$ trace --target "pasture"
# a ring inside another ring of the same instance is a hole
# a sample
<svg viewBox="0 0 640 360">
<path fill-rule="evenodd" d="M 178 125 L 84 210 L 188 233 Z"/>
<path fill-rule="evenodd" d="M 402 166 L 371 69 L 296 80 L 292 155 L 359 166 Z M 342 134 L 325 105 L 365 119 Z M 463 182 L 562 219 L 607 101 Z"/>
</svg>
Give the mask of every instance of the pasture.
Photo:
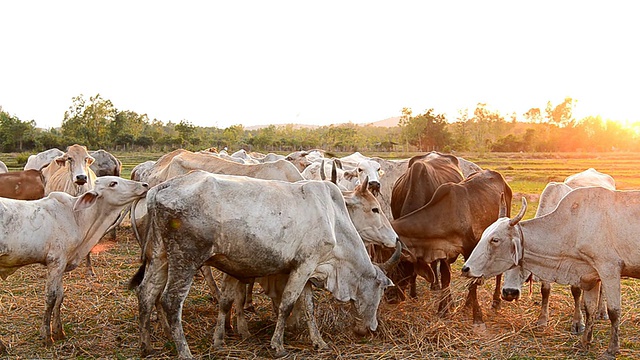
<svg viewBox="0 0 640 360">
<path fill-rule="evenodd" d="M 490 309 L 494 280 L 487 280 L 479 289 L 479 299 L 483 308 L 486 330 L 472 328 L 471 309 L 464 308 L 467 279 L 460 277 L 461 258 L 454 265 L 452 288 L 455 303 L 450 315 L 444 318 L 436 316 L 438 291 L 431 291 L 423 279 L 418 282 L 418 299 L 410 299 L 398 305 L 381 303 L 379 310 L 379 328 L 375 334 L 362 338 L 352 334 L 351 305 L 337 302 L 320 289 L 316 291 L 316 317 L 324 339 L 329 345 L 329 350 L 318 352 L 313 350 L 306 328 L 285 334 L 285 346 L 289 352 L 288 359 L 420 359 L 441 358 L 488 359 L 597 358 L 606 350 L 609 337 L 609 321 L 597 320 L 591 349 L 583 350 L 579 345 L 579 337 L 570 333 L 573 303 L 568 286 L 554 284 L 551 293 L 549 326 L 541 329 L 535 327 L 540 305 L 539 283 L 524 291 L 521 300 L 513 303 L 504 302 L 497 312 Z M 46 349 L 42 344 L 38 332 L 44 309 L 44 267 L 37 265 L 24 267 L 0 283 L 0 338 L 8 347 L 10 359 L 57 358 L 106 358 L 123 359 L 139 357 L 138 307 L 136 293 L 127 289 L 127 283 L 139 266 L 139 248 L 130 227 L 126 225 L 118 231 L 117 241 L 103 241 L 94 248 L 92 258 L 97 277 L 88 279 L 82 265 L 64 277 L 65 298 L 62 311 L 62 319 L 67 338 Z M 566 176 L 592 167 L 613 176 L 619 190 L 640 189 L 640 153 L 504 154 L 457 154 L 483 167 L 501 172 L 513 189 L 513 213 L 520 209 L 521 196 L 527 196 L 529 208 L 525 219 L 532 217 L 537 206 L 538 196 L 548 181 L 563 181 Z M 192 353 L 199 358 L 256 359 L 273 357 L 269 343 L 275 324 L 270 300 L 255 289 L 256 312 L 248 317 L 252 337 L 244 341 L 232 332 L 228 333 L 225 347 L 219 351 L 212 348 L 212 339 L 217 310 L 203 279 L 197 277 L 185 303 L 183 315 L 184 328 Z M 640 285 L 636 279 L 622 279 L 622 314 L 620 324 L 620 359 L 640 359 Z M 171 343 L 157 322 L 153 322 L 155 359 L 175 358 Z M 134 154 L 114 153 L 123 163 L 123 176 L 128 178 L 132 168 L 143 161 L 156 159 L 162 154 Z M 12 169 L 17 169 L 13 154 L 1 154 L 0 159 Z M 392 158 L 408 157 L 415 154 L 364 154 Z"/>
</svg>

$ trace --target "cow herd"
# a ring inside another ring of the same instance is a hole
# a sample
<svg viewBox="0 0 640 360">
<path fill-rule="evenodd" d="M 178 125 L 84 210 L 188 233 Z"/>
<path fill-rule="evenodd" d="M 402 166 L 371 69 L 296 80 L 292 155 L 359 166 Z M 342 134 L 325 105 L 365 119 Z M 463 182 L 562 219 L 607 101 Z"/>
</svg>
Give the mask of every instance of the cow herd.
<svg viewBox="0 0 640 360">
<path fill-rule="evenodd" d="M 501 300 L 517 300 L 523 283 L 532 276 L 542 281 L 542 310 L 537 324 L 544 326 L 548 320 L 548 301 L 551 282 L 570 285 L 576 302 L 572 331 L 583 332 L 582 343 L 587 347 L 592 338 L 594 318 L 610 318 L 612 334 L 606 354 L 613 357 L 619 351 L 620 277 L 640 278 L 640 251 L 637 243 L 640 191 L 616 191 L 614 179 L 591 168 L 560 183 L 549 183 L 541 195 L 539 208 L 534 219 L 522 221 L 527 206 L 525 198 L 520 212 L 511 219 L 512 190 L 502 175 L 453 155 L 434 152 L 401 160 L 370 158 L 358 153 L 335 159 L 321 150 L 297 151 L 286 156 L 210 149 L 198 152 L 179 149 L 133 167 L 130 180 L 121 178 L 121 162 L 105 150 L 91 152 L 76 143 L 63 151 L 53 149 L 30 156 L 24 170 L 8 172 L 0 162 L 0 276 L 4 279 L 24 265 L 39 263 L 47 268 L 44 315 L 39 333 L 46 346 L 65 337 L 60 316 L 63 295 L 62 276 L 85 259 L 88 274 L 95 277 L 88 253 L 106 233 L 114 230 L 128 213 L 140 248 L 141 266 L 130 282 L 138 297 L 141 356 L 152 354 L 151 323 L 154 310 L 166 336 L 173 340 L 178 358 L 193 358 L 182 327 L 183 305 L 196 274 L 202 272 L 219 306 L 213 346 L 223 347 L 232 307 L 236 310 L 234 330 L 244 338 L 250 336 L 244 310 L 251 307 L 254 282 L 259 284 L 272 301 L 277 321 L 271 342 L 275 357 L 285 356 L 284 328 L 297 320 L 306 323 L 314 349 L 327 348 L 314 317 L 314 291 L 325 290 L 340 302 L 352 302 L 355 314 L 354 332 L 363 335 L 378 328 L 377 310 L 381 301 L 396 303 L 417 295 L 416 284 L 418 275 L 443 294 L 438 301 L 438 313 L 445 316 L 452 306 L 451 265 L 461 254 L 466 261 L 461 273 L 469 278 L 496 278 L 492 307 L 499 308 Z M 470 281 L 466 303 L 473 308 L 473 326 L 485 327 L 477 293 L 478 281 Z M 223 273 L 219 288 L 211 272 L 212 267 Z M 581 298 L 585 305 L 586 322 L 582 320 Z M 0 352 L 7 351 L 0 341 Z"/>
</svg>

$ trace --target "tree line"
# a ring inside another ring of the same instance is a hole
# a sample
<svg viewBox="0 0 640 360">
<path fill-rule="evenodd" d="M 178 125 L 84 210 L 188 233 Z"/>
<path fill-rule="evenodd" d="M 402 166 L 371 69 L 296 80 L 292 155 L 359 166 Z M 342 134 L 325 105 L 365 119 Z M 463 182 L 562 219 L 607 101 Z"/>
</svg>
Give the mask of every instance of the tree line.
<svg viewBox="0 0 640 360">
<path fill-rule="evenodd" d="M 616 121 L 603 119 L 599 116 L 591 116 L 578 120 L 573 117 L 574 99 L 568 98 L 554 106 L 550 101 L 544 110 L 532 108 L 520 117 L 512 113 L 507 119 L 498 112 L 489 110 L 486 104 L 478 103 L 473 112 L 461 111 L 456 119 L 449 119 L 443 114 L 438 114 L 431 108 L 417 115 L 409 108 L 404 108 L 398 126 L 386 128 L 351 123 L 316 127 L 305 127 L 292 124 L 280 126 L 271 125 L 255 130 L 245 129 L 241 124 L 224 128 L 195 126 L 187 120 L 164 122 L 130 110 L 118 110 L 111 101 L 98 94 L 87 99 L 82 95 L 74 97 L 71 105 L 65 114 L 60 128 L 38 129 L 34 121 L 23 121 L 0 108 L 0 152 L 34 152 L 56 147 L 62 149 L 73 143 L 83 144 L 89 148 L 122 151 L 156 151 L 165 152 L 180 148 L 196 150 L 212 147 L 268 152 L 317 148 L 340 152 L 369 151 L 412 151 L 537 152 L 612 151 L 640 151 L 639 133 L 640 123 L 627 127 Z"/>
</svg>

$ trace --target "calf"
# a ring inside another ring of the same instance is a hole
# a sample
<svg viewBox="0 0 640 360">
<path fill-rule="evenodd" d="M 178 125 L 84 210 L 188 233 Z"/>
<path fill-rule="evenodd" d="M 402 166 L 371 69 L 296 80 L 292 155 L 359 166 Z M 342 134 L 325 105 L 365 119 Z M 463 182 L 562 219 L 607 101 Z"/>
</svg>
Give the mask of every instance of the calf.
<svg viewBox="0 0 640 360">
<path fill-rule="evenodd" d="M 0 199 L 0 234 L 4 234 L 0 239 L 0 275 L 4 280 L 22 266 L 38 263 L 47 267 L 47 274 L 45 290 L 45 310 L 40 333 L 46 345 L 51 345 L 55 341 L 65 337 L 60 317 L 60 310 L 63 298 L 62 278 L 64 273 L 74 269 L 106 232 L 123 218 L 122 212 L 135 200 L 145 196 L 148 188 L 147 184 L 115 177 L 103 177 L 96 181 L 95 188 L 77 197 L 61 192 L 53 192 L 47 197 L 39 200 L 29 201 L 6 199 Z"/>
</svg>

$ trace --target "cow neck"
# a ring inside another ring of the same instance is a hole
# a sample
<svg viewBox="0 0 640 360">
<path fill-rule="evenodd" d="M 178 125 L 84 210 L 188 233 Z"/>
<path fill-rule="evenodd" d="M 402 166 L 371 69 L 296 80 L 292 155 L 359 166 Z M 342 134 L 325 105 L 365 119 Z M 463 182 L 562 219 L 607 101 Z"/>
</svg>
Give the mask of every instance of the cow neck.
<svg viewBox="0 0 640 360">
<path fill-rule="evenodd" d="M 552 246 L 547 240 L 549 236 L 540 236 L 536 235 L 540 232 L 539 225 L 545 225 L 536 218 L 526 221 L 522 225 L 518 223 L 521 239 L 522 250 L 523 254 L 519 264 L 525 269 L 531 272 L 542 280 L 553 281 L 557 278 L 557 273 L 556 266 L 549 264 L 557 264 L 560 260 L 557 254 L 557 247 Z M 528 237 L 526 242 L 524 239 L 526 233 Z"/>
<path fill-rule="evenodd" d="M 115 211 L 116 209 L 105 204 L 99 199 L 100 203 L 83 210 L 76 212 L 75 218 L 78 226 L 81 231 L 82 238 L 80 243 L 77 248 L 76 254 L 81 257 L 86 256 L 89 252 L 99 241 L 112 225 L 115 223 L 119 216 L 120 212 Z"/>
</svg>

